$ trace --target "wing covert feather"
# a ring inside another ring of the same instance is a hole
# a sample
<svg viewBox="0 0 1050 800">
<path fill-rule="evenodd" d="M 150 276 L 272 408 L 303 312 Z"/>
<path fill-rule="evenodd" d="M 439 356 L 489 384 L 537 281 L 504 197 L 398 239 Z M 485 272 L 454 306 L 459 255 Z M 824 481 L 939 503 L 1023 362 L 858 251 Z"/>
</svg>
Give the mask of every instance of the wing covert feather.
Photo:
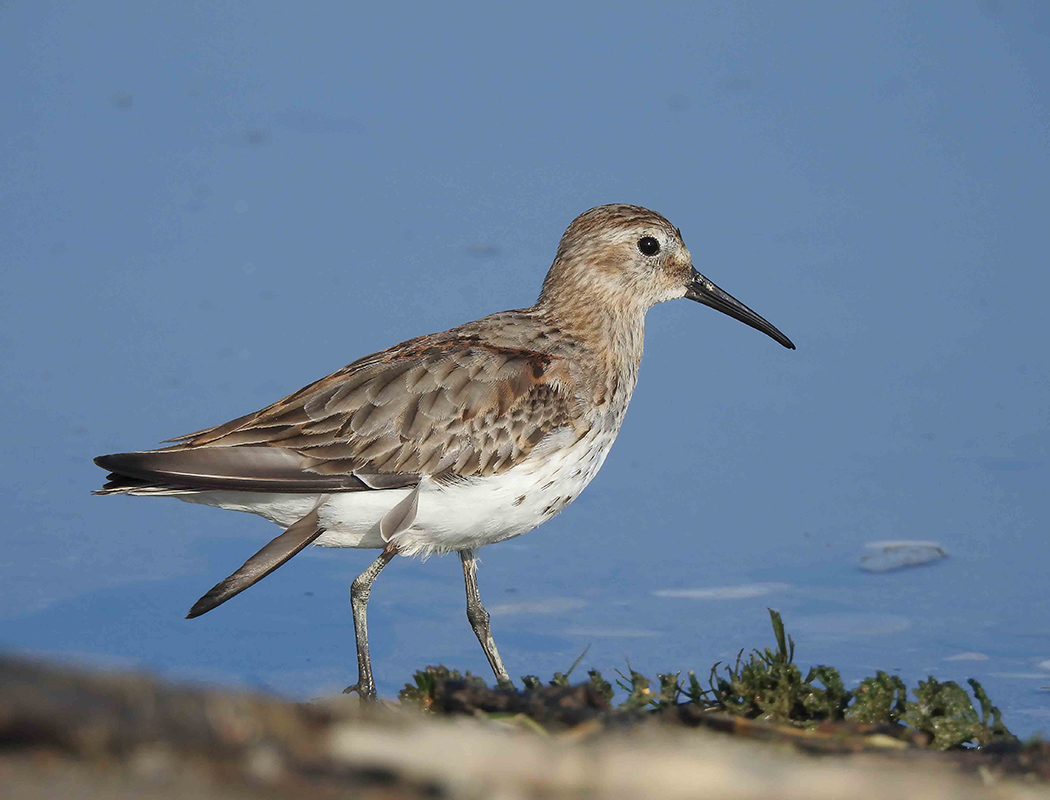
<svg viewBox="0 0 1050 800">
<path fill-rule="evenodd" d="M 550 430 L 573 426 L 579 415 L 566 363 L 551 355 L 527 349 L 495 346 L 479 341 L 454 340 L 446 342 L 410 342 L 356 362 L 256 413 L 183 438 L 176 448 L 222 447 L 232 445 L 258 445 L 289 449 L 307 457 L 308 469 L 319 474 L 341 474 L 349 472 L 474 476 L 497 474 L 519 463 Z"/>
</svg>

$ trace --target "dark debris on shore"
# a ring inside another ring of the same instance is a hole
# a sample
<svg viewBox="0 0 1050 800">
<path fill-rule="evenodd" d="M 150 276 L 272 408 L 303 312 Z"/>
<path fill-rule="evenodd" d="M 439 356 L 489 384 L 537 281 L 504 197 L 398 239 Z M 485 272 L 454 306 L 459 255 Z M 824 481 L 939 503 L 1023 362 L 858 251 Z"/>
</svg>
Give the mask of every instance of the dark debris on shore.
<svg viewBox="0 0 1050 800">
<path fill-rule="evenodd" d="M 361 704 L 355 696 L 299 704 L 260 694 L 171 685 L 142 674 L 92 671 L 0 655 L 0 781 L 12 797 L 50 796 L 226 799 L 237 797 L 487 797 L 500 792 L 523 797 L 671 797 L 691 780 L 703 784 L 709 797 L 783 796 L 808 797 L 807 787 L 823 782 L 823 796 L 854 796 L 855 781 L 880 781 L 887 797 L 982 797 L 990 785 L 1007 798 L 1050 795 L 1050 743 L 1014 738 L 979 684 L 971 681 L 972 697 L 958 685 L 929 678 L 908 692 L 898 678 L 881 673 L 848 692 L 834 669 L 820 666 L 802 673 L 794 662 L 794 644 L 772 611 L 776 647 L 739 655 L 734 664 L 712 667 L 705 689 L 693 673 L 660 675 L 653 682 L 629 668 L 618 680 L 621 695 L 595 670 L 583 682 L 571 684 L 572 669 L 546 683 L 528 677 L 522 690 L 488 687 L 482 679 L 437 666 L 417 672 L 397 703 Z"/>
</svg>

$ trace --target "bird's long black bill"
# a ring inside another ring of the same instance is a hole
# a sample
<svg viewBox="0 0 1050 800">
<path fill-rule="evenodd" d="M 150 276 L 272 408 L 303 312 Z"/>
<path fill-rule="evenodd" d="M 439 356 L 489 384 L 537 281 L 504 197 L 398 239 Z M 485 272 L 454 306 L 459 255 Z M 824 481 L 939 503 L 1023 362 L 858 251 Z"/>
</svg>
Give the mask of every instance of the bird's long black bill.
<svg viewBox="0 0 1050 800">
<path fill-rule="evenodd" d="M 291 526 L 283 533 L 272 540 L 253 556 L 233 574 L 215 586 L 196 602 L 187 615 L 187 619 L 195 618 L 213 609 L 265 577 L 299 552 L 325 531 L 318 522 L 318 512 L 314 510 Z"/>
<path fill-rule="evenodd" d="M 788 349 L 796 349 L 794 344 L 772 324 L 694 270 L 693 279 L 687 288 L 685 297 L 713 308 L 734 318 L 766 334 Z"/>
</svg>

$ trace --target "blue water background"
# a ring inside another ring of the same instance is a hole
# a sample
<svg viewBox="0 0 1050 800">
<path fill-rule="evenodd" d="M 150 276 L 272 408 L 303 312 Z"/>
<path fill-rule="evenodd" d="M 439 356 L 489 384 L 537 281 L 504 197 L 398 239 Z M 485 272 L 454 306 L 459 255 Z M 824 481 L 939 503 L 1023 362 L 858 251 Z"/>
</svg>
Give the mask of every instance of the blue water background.
<svg viewBox="0 0 1050 800">
<path fill-rule="evenodd" d="M 278 531 L 260 519 L 166 500 L 91 497 L 103 478 L 90 457 L 154 444 L 253 410 L 360 356 L 406 338 L 533 301 L 564 226 L 583 209 L 608 201 L 645 204 L 678 224 L 700 270 L 793 337 L 797 353 L 696 303 L 668 303 L 650 312 L 641 381 L 617 444 L 595 483 L 563 515 L 525 537 L 482 550 L 481 588 L 511 674 L 563 671 L 588 644 L 584 668 L 701 672 L 745 647 L 772 643 L 765 607 L 781 610 L 804 664 L 834 663 L 850 684 L 881 667 L 907 678 L 981 679 L 1018 733 L 1050 732 L 1050 666 L 1047 298 L 1050 293 L 1050 5 L 1037 1 L 976 2 L 475 4 L 5 3 L 0 10 L 0 384 L 4 526 L 0 579 L 0 647 L 69 659 L 145 667 L 167 676 L 263 687 L 301 698 L 336 692 L 355 678 L 347 586 L 375 553 L 313 549 L 219 610 L 193 622 L 181 619 L 192 602 Z M 418 666 L 441 662 L 486 675 L 487 666 L 466 621 L 457 559 L 394 563 L 377 582 L 370 606 L 373 656 L 381 693 L 393 695 Z M 874 575 L 858 568 L 868 541 L 933 539 L 949 556 L 933 565 Z"/>
</svg>

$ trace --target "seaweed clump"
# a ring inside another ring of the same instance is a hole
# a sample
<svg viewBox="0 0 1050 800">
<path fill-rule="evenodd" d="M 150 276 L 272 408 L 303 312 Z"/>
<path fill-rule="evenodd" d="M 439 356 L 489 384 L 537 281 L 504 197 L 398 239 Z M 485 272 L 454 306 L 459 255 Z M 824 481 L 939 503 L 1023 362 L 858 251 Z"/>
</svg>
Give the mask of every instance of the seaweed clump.
<svg viewBox="0 0 1050 800">
<path fill-rule="evenodd" d="M 717 720 L 736 719 L 808 731 L 840 729 L 863 733 L 880 733 L 919 745 L 941 750 L 996 743 L 1012 748 L 1018 741 L 1002 722 L 1001 713 L 976 679 L 968 681 L 980 711 L 965 690 L 953 681 L 940 682 L 931 676 L 914 688 L 912 700 L 902 679 L 882 671 L 848 691 L 837 668 L 818 664 L 804 673 L 794 661 L 795 643 L 785 630 L 780 614 L 769 608 L 776 647 L 739 652 L 733 664 L 716 663 L 711 667 L 706 689 L 694 672 L 658 674 L 656 683 L 629 666 L 616 682 L 625 696 L 614 709 L 615 690 L 597 669 L 588 671 L 588 681 L 572 686 L 569 678 L 586 651 L 563 673 L 558 671 L 546 685 L 535 675 L 522 676 L 523 692 L 510 688 L 490 689 L 481 678 L 439 666 L 416 672 L 398 698 L 434 712 L 524 716 L 541 727 L 569 727 L 601 715 L 635 719 L 643 712 L 653 712 L 673 720 L 728 728 Z"/>
<path fill-rule="evenodd" d="M 972 678 L 968 682 L 980 707 L 979 713 L 966 691 L 953 681 L 940 682 L 931 675 L 913 690 L 914 700 L 909 700 L 907 688 L 902 679 L 879 670 L 874 677 L 865 679 L 852 691 L 846 690 L 838 670 L 823 664 L 810 668 L 804 677 L 794 661 L 795 642 L 786 633 L 779 613 L 769 608 L 777 649 L 753 650 L 745 661 L 741 650 L 732 666 L 717 663 L 710 669 L 710 691 L 698 693 L 694 690 L 687 693 L 692 702 L 703 702 L 709 698 L 712 706 L 731 715 L 812 729 L 826 722 L 846 722 L 870 726 L 909 726 L 917 735 L 919 741 L 935 749 L 952 749 L 971 743 L 985 745 L 995 742 L 1017 740 L 1002 721 L 1001 712 L 991 701 L 980 683 Z"/>
</svg>

